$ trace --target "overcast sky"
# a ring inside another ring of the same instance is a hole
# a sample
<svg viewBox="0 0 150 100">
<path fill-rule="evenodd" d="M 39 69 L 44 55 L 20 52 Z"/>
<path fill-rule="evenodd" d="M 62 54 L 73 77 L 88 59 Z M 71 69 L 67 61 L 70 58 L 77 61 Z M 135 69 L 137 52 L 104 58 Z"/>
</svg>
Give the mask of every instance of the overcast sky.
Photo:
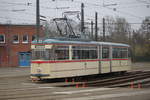
<svg viewBox="0 0 150 100">
<path fill-rule="evenodd" d="M 129 23 L 137 23 L 141 23 L 143 19 L 147 16 L 150 16 L 150 0 L 40 0 L 40 14 L 45 16 L 47 17 L 46 20 L 49 20 L 56 17 L 62 17 L 62 13 L 66 11 L 80 11 L 82 1 L 85 5 L 85 20 L 87 21 L 94 20 L 94 18 L 95 12 L 99 12 L 98 13 L 99 22 L 101 22 L 101 19 L 106 16 L 121 17 L 122 17 L 126 18 Z M 34 24 L 35 22 L 35 15 L 36 0 L 0 0 L 0 23 L 8 23 L 8 22 L 21 24 L 22 23 Z M 137 24 L 131 24 L 134 26 L 132 27 L 138 26 Z M 77 19 L 76 16 L 72 16 L 72 18 Z"/>
</svg>

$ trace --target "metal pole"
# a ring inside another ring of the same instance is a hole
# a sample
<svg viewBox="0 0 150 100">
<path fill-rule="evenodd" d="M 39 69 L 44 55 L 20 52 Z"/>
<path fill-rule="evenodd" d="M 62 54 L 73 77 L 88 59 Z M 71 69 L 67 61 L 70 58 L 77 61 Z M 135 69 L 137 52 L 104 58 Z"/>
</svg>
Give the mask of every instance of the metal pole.
<svg viewBox="0 0 150 100">
<path fill-rule="evenodd" d="M 36 30 L 37 38 L 37 42 L 39 42 L 40 34 L 40 7 L 39 0 L 36 0 Z"/>
<path fill-rule="evenodd" d="M 82 2 L 81 7 L 81 33 L 84 34 L 84 4 Z"/>
<path fill-rule="evenodd" d="M 93 33 L 93 21 L 91 21 L 91 36 L 92 40 L 94 36 Z"/>
<path fill-rule="evenodd" d="M 8 37 L 10 37 L 10 33 L 11 29 L 12 28 L 11 23 L 8 23 L 7 27 L 6 25 L 7 29 L 6 37 L 5 41 L 6 40 L 7 47 L 6 45 L 7 55 L 8 53 L 7 58 L 7 66 L 9 67 L 13 66 L 10 64 L 12 64 L 10 59 L 11 55 L 11 51 L 10 47 L 11 49 L 11 44 L 10 39 L 7 38 Z"/>
<path fill-rule="evenodd" d="M 99 40 L 98 39 L 98 35 L 97 24 L 97 11 L 95 14 L 95 41 Z"/>
<path fill-rule="evenodd" d="M 105 38 L 105 18 L 103 18 L 103 41 L 107 40 Z"/>
</svg>

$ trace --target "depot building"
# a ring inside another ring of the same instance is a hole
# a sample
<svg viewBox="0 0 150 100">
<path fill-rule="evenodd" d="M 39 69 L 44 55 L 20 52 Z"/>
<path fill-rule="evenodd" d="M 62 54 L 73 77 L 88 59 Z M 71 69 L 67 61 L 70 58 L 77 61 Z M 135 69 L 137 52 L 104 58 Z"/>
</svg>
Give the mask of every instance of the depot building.
<svg viewBox="0 0 150 100">
<path fill-rule="evenodd" d="M 28 25 L 4 24 L 0 24 L 0 67 L 17 67 L 19 66 L 26 67 L 30 66 L 31 52 L 31 42 L 35 40 L 36 36 L 36 26 L 34 25 Z M 42 32 L 42 27 L 41 30 Z M 42 33 L 41 31 L 40 33 Z"/>
</svg>

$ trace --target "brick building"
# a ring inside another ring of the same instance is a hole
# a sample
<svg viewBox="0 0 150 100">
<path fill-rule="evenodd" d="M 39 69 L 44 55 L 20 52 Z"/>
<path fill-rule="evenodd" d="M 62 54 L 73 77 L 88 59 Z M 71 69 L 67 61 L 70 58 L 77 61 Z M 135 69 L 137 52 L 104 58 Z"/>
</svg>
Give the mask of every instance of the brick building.
<svg viewBox="0 0 150 100">
<path fill-rule="evenodd" d="M 35 41 L 36 33 L 36 26 L 34 25 L 16 25 L 4 24 L 0 24 L 0 67 L 8 67 L 25 66 L 30 66 L 31 51 L 30 46 L 31 48 L 31 43 L 34 39 Z"/>
</svg>

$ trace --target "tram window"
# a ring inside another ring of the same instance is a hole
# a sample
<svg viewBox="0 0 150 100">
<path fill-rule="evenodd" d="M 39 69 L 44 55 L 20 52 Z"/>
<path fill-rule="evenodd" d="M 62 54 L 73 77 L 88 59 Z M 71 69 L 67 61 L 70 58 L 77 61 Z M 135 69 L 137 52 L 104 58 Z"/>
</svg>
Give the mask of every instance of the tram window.
<svg viewBox="0 0 150 100">
<path fill-rule="evenodd" d="M 44 57 L 45 55 L 45 60 L 50 60 L 50 52 L 48 48 L 46 51 L 45 49 Z"/>
<path fill-rule="evenodd" d="M 60 60 L 69 59 L 69 46 L 56 46 L 55 49 L 55 58 L 56 60 Z"/>
<path fill-rule="evenodd" d="M 54 55 L 53 50 L 49 49 L 44 49 L 46 50 L 32 50 L 32 60 L 39 60 L 37 59 L 44 60 L 54 60 Z"/>
<path fill-rule="evenodd" d="M 73 59 L 97 59 L 97 47 L 93 46 L 74 46 L 72 47 L 73 51 Z"/>
<path fill-rule="evenodd" d="M 103 47 L 102 50 L 102 58 L 107 59 L 105 58 L 109 58 L 109 47 Z"/>
<path fill-rule="evenodd" d="M 67 46 L 55 46 L 55 47 L 51 49 L 47 49 L 43 48 L 40 46 L 38 46 L 37 49 L 33 49 L 32 52 L 32 60 L 38 60 L 36 59 L 45 60 L 60 60 L 69 59 L 69 47 Z"/>
<path fill-rule="evenodd" d="M 113 52 L 112 50 L 113 53 L 112 54 L 113 58 L 120 58 L 120 48 L 113 48 Z"/>
<path fill-rule="evenodd" d="M 113 58 L 127 58 L 128 57 L 128 53 L 127 55 L 128 51 L 127 48 L 113 48 Z"/>
<path fill-rule="evenodd" d="M 37 59 L 44 60 L 54 60 L 54 54 L 53 49 L 45 49 L 45 46 L 41 45 L 43 46 L 39 45 L 35 47 L 37 48 L 35 49 L 33 49 L 32 52 L 32 60 L 39 60 Z"/>
<path fill-rule="evenodd" d="M 90 50 L 89 53 L 90 54 L 89 57 L 91 59 L 97 59 L 98 55 L 97 57 L 97 50 Z"/>
<path fill-rule="evenodd" d="M 44 50 L 33 50 L 32 53 L 32 60 L 37 60 L 38 59 L 45 60 L 49 60 L 48 57 L 49 59 L 48 51 Z"/>
<path fill-rule="evenodd" d="M 127 58 L 128 56 L 128 52 L 127 48 L 122 48 L 121 51 L 121 58 Z"/>
</svg>

